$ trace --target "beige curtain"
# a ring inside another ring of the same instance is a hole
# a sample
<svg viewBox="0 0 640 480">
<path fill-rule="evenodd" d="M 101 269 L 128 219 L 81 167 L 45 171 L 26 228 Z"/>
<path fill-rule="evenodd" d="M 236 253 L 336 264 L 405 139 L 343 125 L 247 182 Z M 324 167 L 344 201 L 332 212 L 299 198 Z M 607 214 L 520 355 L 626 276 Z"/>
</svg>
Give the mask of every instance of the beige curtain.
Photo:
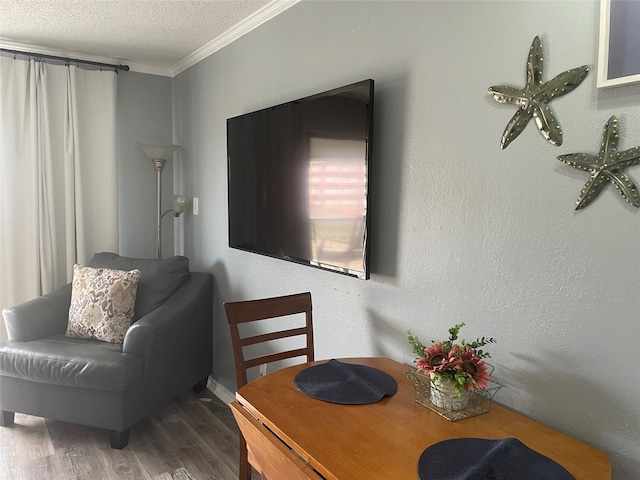
<svg viewBox="0 0 640 480">
<path fill-rule="evenodd" d="M 116 72 L 82 70 L 75 66 L 52 65 L 37 61 L 0 57 L 0 307 L 4 308 L 30 299 L 59 287 L 71 281 L 73 263 L 86 263 L 96 251 L 118 251 L 116 143 L 115 132 Z M 6 338 L 5 326 L 0 320 L 0 339 Z"/>
</svg>

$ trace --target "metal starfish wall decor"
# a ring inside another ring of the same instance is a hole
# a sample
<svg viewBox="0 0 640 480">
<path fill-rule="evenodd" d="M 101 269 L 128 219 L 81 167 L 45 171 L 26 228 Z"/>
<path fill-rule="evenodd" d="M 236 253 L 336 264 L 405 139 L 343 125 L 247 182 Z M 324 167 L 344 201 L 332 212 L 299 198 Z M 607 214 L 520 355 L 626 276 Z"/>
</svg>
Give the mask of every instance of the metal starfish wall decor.
<svg viewBox="0 0 640 480">
<path fill-rule="evenodd" d="M 525 86 L 521 89 L 508 86 L 493 86 L 488 89 L 488 93 L 498 102 L 517 105 L 518 110 L 508 124 L 503 134 L 500 146 L 504 150 L 523 130 L 533 116 L 541 133 L 552 145 L 562 145 L 562 131 L 555 117 L 548 104 L 552 100 L 571 91 L 581 83 L 589 72 L 588 64 L 564 72 L 547 82 L 542 82 L 543 68 L 543 59 L 540 39 L 536 35 L 531 46 L 527 63 L 527 81 Z"/>
<path fill-rule="evenodd" d="M 640 146 L 620 152 L 616 151 L 619 139 L 617 118 L 613 115 L 606 123 L 603 132 L 599 154 L 595 155 L 580 153 L 561 155 L 556 158 L 561 161 L 577 169 L 584 170 L 590 172 L 591 177 L 582 190 L 576 204 L 576 210 L 588 205 L 600 193 L 607 182 L 611 182 L 624 198 L 633 206 L 640 207 L 640 194 L 637 187 L 629 177 L 625 174 L 624 169 L 629 166 L 640 165 Z"/>
</svg>

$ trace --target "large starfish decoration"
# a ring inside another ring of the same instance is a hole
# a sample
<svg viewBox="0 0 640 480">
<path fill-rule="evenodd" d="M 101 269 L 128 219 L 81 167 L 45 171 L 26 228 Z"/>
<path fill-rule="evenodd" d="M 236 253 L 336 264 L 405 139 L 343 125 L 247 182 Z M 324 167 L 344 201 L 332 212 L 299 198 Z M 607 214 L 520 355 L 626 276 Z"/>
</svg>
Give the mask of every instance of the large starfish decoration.
<svg viewBox="0 0 640 480">
<path fill-rule="evenodd" d="M 488 93 L 498 102 L 518 105 L 518 110 L 508 124 L 503 134 L 500 146 L 503 150 L 523 131 L 530 119 L 534 117 L 541 133 L 552 145 L 562 145 L 562 131 L 555 117 L 548 104 L 552 100 L 569 92 L 579 85 L 586 76 L 589 70 L 588 64 L 564 72 L 547 82 L 542 82 L 543 66 L 543 60 L 541 43 L 537 35 L 531 46 L 527 63 L 527 78 L 526 85 L 521 89 L 508 86 L 493 86 L 488 89 Z"/>
<path fill-rule="evenodd" d="M 559 160 L 577 169 L 588 171 L 591 175 L 590 180 L 584 185 L 576 204 L 576 210 L 588 205 L 602 190 L 607 182 L 611 182 L 627 202 L 636 207 L 640 207 L 640 194 L 635 184 L 624 172 L 624 168 L 635 165 L 640 165 L 640 146 L 620 152 L 616 151 L 619 140 L 617 118 L 613 115 L 606 123 L 603 132 L 599 154 L 595 155 L 583 153 L 575 153 L 558 156 Z"/>
</svg>

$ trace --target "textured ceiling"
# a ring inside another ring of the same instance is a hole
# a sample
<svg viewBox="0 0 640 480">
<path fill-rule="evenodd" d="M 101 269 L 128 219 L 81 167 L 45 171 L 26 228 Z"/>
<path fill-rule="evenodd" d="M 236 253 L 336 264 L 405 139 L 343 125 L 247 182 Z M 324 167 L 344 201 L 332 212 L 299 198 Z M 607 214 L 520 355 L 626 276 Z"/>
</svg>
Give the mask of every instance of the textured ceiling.
<svg viewBox="0 0 640 480">
<path fill-rule="evenodd" d="M 124 63 L 133 63 L 169 70 L 187 57 L 231 30 L 277 4 L 290 4 L 292 1 L 243 0 L 48 0 L 0 0 L 0 44 L 9 49 L 12 45 L 33 46 L 70 53 L 113 58 Z"/>
</svg>

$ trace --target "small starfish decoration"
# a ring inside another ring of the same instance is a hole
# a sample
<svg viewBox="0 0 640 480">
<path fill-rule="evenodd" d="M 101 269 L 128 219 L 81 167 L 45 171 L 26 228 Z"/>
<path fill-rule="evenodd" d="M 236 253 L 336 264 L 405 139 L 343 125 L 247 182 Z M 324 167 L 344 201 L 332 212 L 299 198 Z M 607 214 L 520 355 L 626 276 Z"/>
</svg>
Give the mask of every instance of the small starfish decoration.
<svg viewBox="0 0 640 480">
<path fill-rule="evenodd" d="M 503 134 L 500 146 L 503 150 L 523 131 L 530 119 L 534 117 L 541 133 L 552 145 L 562 145 L 562 131 L 555 117 L 548 104 L 552 100 L 571 91 L 579 85 L 589 72 L 589 65 L 584 65 L 564 72 L 547 82 L 542 82 L 543 65 L 542 49 L 540 39 L 536 35 L 531 46 L 527 63 L 527 81 L 525 87 L 521 89 L 508 86 L 493 86 L 488 89 L 488 93 L 498 102 L 518 105 L 518 110 L 508 124 Z"/>
<path fill-rule="evenodd" d="M 556 157 L 561 161 L 577 169 L 590 172 L 591 177 L 582 190 L 576 204 L 576 210 L 588 205 L 602 190 L 608 181 L 612 183 L 626 201 L 636 207 L 640 207 L 640 194 L 635 184 L 624 172 L 624 168 L 635 165 L 640 165 L 640 146 L 620 152 L 616 151 L 619 137 L 618 132 L 618 125 L 616 117 L 612 116 L 606 123 L 603 132 L 599 154 L 595 155 L 583 153 L 576 153 L 563 155 Z"/>
</svg>

